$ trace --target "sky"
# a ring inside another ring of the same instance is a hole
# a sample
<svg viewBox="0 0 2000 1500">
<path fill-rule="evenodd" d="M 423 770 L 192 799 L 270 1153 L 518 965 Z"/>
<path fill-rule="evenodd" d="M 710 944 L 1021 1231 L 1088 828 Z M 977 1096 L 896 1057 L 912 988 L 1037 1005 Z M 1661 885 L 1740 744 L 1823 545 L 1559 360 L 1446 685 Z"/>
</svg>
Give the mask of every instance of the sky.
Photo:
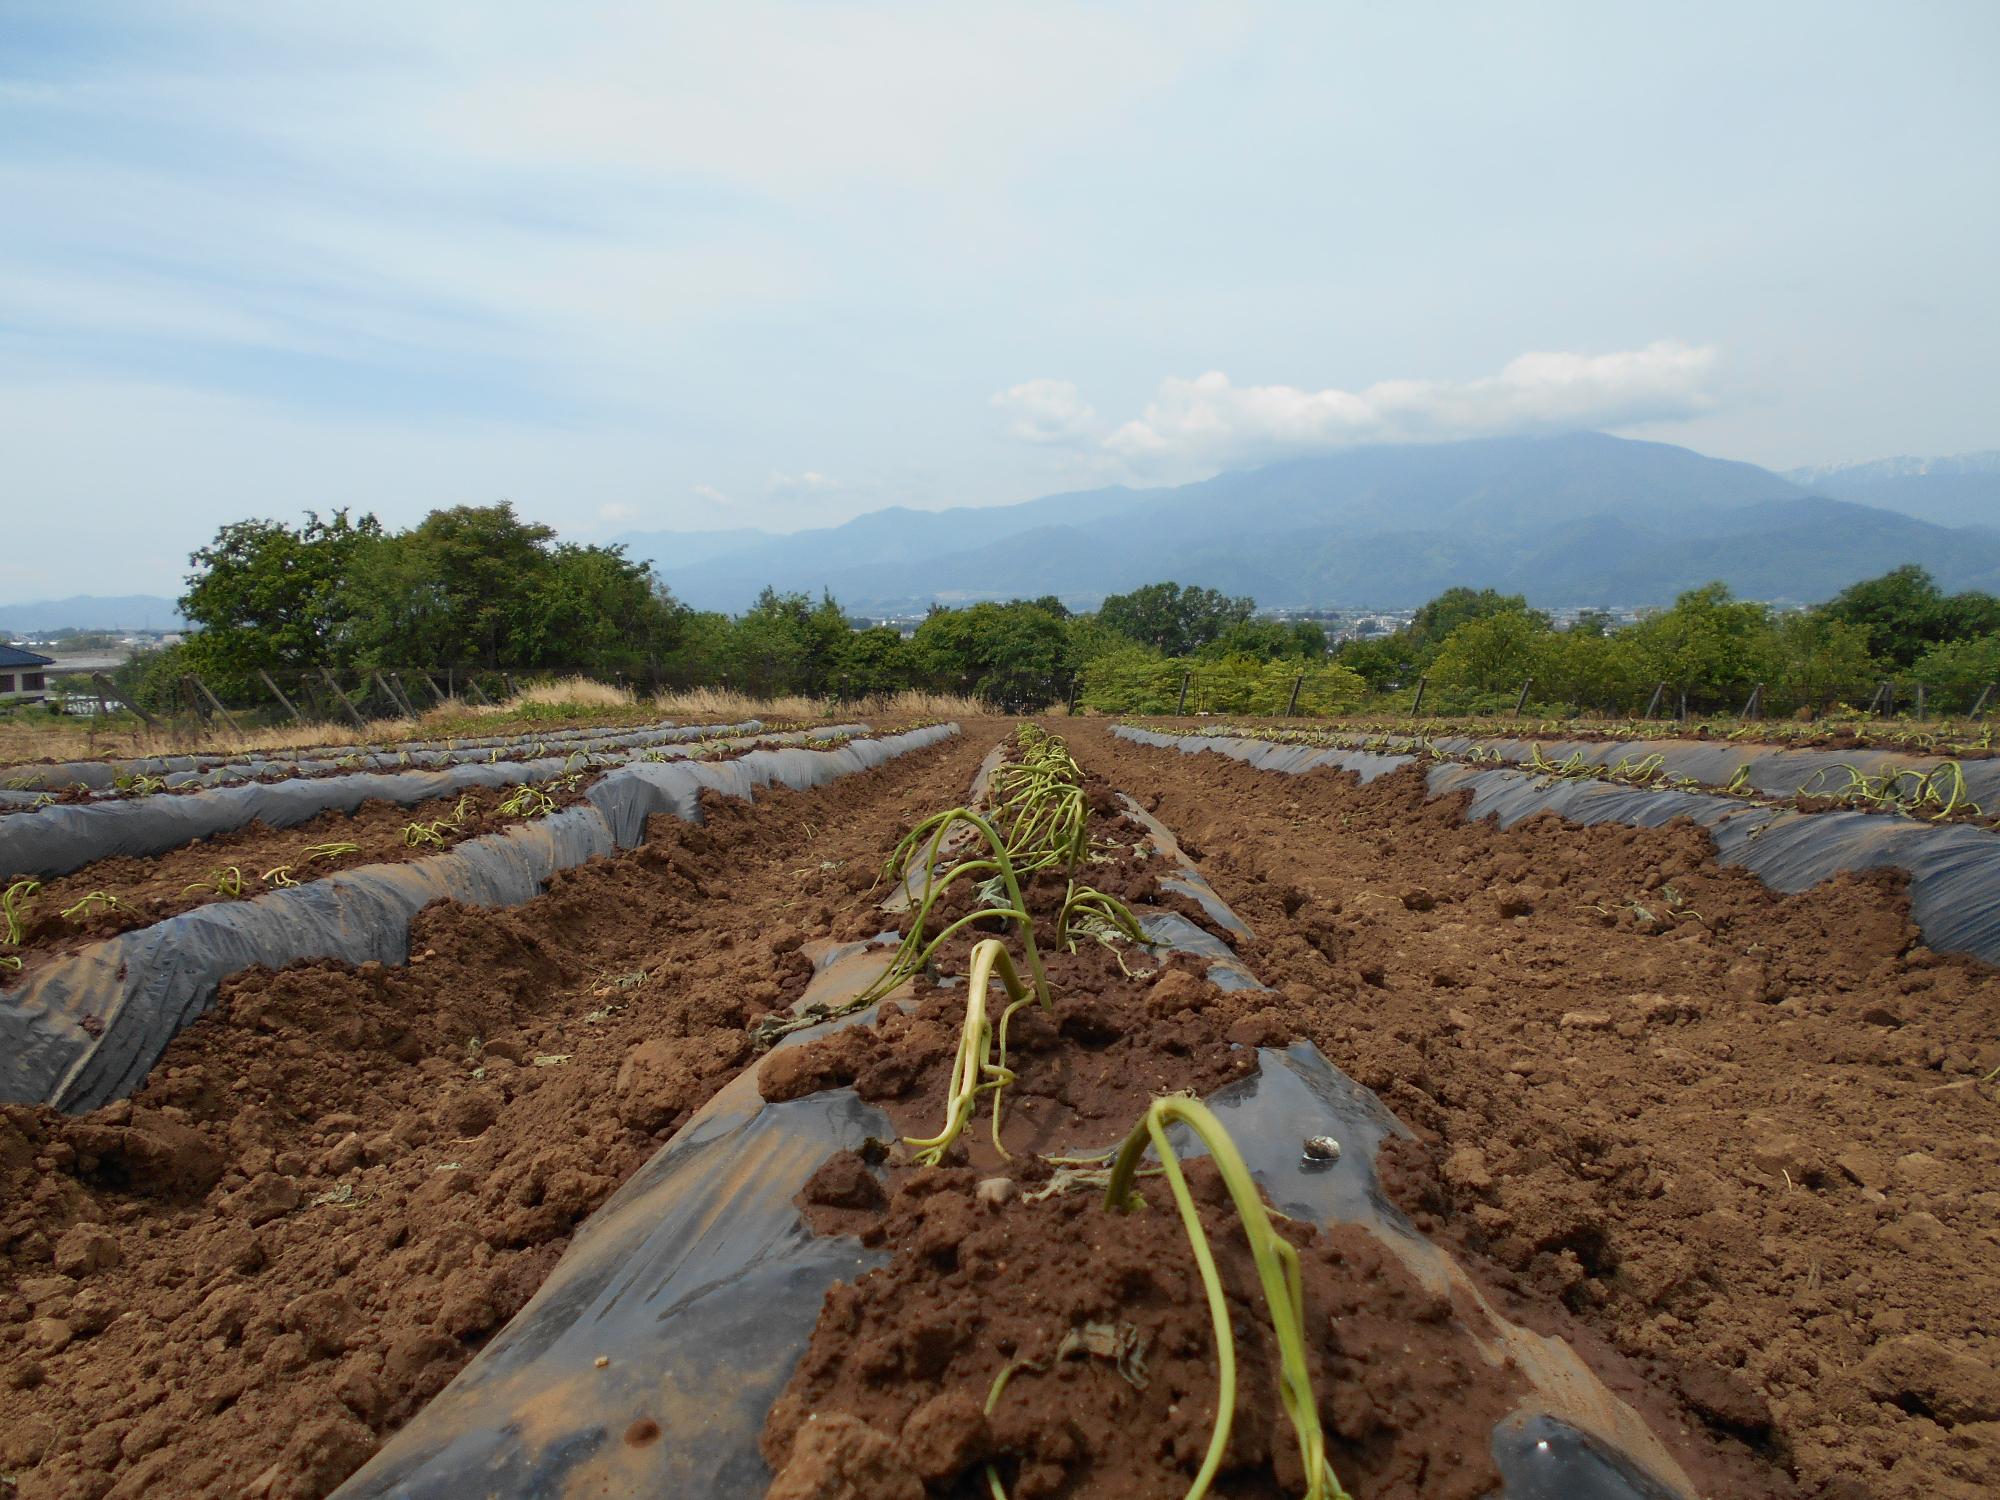
<svg viewBox="0 0 2000 1500">
<path fill-rule="evenodd" d="M 228 521 L 348 506 L 405 526 L 436 506 L 502 500 L 582 541 L 642 530 L 825 526 L 886 505 L 998 504 L 1101 483 L 1161 484 L 1341 445 L 1595 427 L 1776 467 L 1999 447 L 2000 4 L 1964 3 L 1577 3 L 891 4 L 340 0 L 0 0 L 0 601 L 179 589 L 189 553 Z"/>
</svg>

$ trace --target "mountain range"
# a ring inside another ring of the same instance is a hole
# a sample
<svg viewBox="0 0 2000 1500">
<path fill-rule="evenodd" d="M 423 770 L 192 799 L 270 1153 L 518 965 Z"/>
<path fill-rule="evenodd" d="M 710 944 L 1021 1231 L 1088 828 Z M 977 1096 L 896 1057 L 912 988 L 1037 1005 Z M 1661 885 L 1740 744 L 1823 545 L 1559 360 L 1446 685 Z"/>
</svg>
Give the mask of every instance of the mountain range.
<svg viewBox="0 0 2000 1500">
<path fill-rule="evenodd" d="M 1101 488 L 997 507 L 875 511 L 837 526 L 788 534 L 640 532 L 619 538 L 632 556 L 650 560 L 679 597 L 698 608 L 742 610 L 762 587 L 831 593 L 856 614 L 919 612 L 931 603 L 1052 594 L 1089 608 L 1106 594 L 1167 578 L 1253 596 L 1264 606 L 1411 607 L 1454 585 L 1502 588 L 1542 605 L 1646 606 L 1718 577 L 1746 598 L 1809 603 L 1907 561 L 1928 567 L 1946 588 L 2000 590 L 2000 455 L 1831 467 L 1784 474 L 1671 445 L 1578 433 L 1340 450 L 1164 489 Z"/>
<path fill-rule="evenodd" d="M 1951 526 L 2000 525 L 2000 450 L 1942 458 L 1899 457 L 1855 464 L 1835 464 L 1787 471 L 1785 478 L 1809 492 L 1899 511 L 1933 523 Z"/>
<path fill-rule="evenodd" d="M 1264 606 L 1411 607 L 1456 584 L 1524 593 L 1536 605 L 1640 606 L 1667 603 L 1678 592 L 1719 577 L 1746 598 L 1811 603 L 1908 561 L 1927 566 L 1946 588 L 2000 590 L 2000 452 L 1816 467 L 1780 473 L 1670 445 L 1579 433 L 1423 445 L 1362 447 L 1296 459 L 1166 489 L 1098 488 L 1003 506 L 877 510 L 836 526 L 777 535 L 755 530 L 632 533 L 619 538 L 631 556 L 651 561 L 681 599 L 699 608 L 741 611 L 767 583 L 783 591 L 827 589 L 856 615 L 919 613 L 929 605 L 1055 593 L 1074 607 L 1091 608 L 1105 595 L 1167 578 L 1253 596 Z M 172 600 L 139 594 L 0 607 L 0 631 L 179 627 Z"/>
<path fill-rule="evenodd" d="M 73 596 L 61 599 L 0 606 L 0 631 L 18 634 L 37 634 L 69 629 L 100 631 L 173 631 L 185 628 L 175 600 L 144 594 L 113 596 Z"/>
</svg>

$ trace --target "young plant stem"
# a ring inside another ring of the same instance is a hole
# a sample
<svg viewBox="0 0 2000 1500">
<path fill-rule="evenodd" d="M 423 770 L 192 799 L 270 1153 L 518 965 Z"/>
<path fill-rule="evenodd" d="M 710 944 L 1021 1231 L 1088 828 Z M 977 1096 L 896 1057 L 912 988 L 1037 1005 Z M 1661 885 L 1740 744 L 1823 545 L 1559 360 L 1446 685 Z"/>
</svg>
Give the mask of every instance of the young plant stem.
<svg viewBox="0 0 2000 1500">
<path fill-rule="evenodd" d="M 1013 1014 L 1024 1005 L 1036 1002 L 1036 994 L 1020 981 L 1003 942 L 989 937 L 973 947 L 969 969 L 967 1010 L 947 1097 L 947 1117 L 944 1129 L 933 1138 L 905 1138 L 920 1164 L 937 1165 L 962 1133 L 976 1108 L 978 1094 L 989 1089 L 993 1092 L 992 1137 L 995 1148 L 1004 1159 L 1010 1157 L 1001 1140 L 1003 1091 L 1017 1076 L 1007 1067 L 1007 1028 Z M 996 972 L 1011 1003 L 1003 1010 L 996 1028 L 989 1015 L 988 996 Z"/>
<path fill-rule="evenodd" d="M 1297 1435 L 1307 1483 L 1307 1500 L 1349 1500 L 1328 1461 L 1306 1356 L 1302 1284 L 1297 1251 L 1275 1232 L 1248 1169 L 1221 1123 L 1206 1106 L 1191 1098 L 1171 1096 L 1154 1099 L 1124 1143 L 1114 1163 L 1104 1199 L 1106 1208 L 1120 1212 L 1138 1204 L 1131 1185 L 1149 1143 L 1160 1159 L 1194 1254 L 1207 1296 L 1218 1356 L 1219 1385 L 1217 1418 L 1205 1459 L 1185 1500 L 1202 1500 L 1218 1471 L 1229 1440 L 1235 1406 L 1235 1350 L 1226 1298 L 1197 1208 L 1167 1134 L 1174 1123 L 1185 1123 L 1208 1149 L 1228 1191 L 1249 1243 L 1280 1352 L 1279 1399 Z"/>
</svg>

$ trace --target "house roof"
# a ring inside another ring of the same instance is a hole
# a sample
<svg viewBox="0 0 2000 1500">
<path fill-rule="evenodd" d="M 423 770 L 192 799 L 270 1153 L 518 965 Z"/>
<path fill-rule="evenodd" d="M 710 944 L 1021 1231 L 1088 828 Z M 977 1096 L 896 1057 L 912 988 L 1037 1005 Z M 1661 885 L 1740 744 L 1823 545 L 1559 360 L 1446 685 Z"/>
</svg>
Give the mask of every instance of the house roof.
<svg viewBox="0 0 2000 1500">
<path fill-rule="evenodd" d="M 29 668 L 53 665 L 54 659 L 43 656 L 0 643 L 0 668 Z"/>
</svg>

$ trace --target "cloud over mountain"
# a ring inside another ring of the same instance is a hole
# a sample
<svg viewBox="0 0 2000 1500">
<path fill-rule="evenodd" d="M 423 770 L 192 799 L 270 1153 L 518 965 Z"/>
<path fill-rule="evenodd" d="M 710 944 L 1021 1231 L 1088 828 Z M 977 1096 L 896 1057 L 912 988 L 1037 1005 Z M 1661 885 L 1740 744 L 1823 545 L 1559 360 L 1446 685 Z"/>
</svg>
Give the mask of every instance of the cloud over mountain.
<svg viewBox="0 0 2000 1500">
<path fill-rule="evenodd" d="M 1180 478 L 1358 444 L 1439 441 L 1600 428 L 1693 416 L 1714 408 L 1715 349 L 1663 340 L 1640 349 L 1600 354 L 1549 351 L 1525 352 L 1495 375 L 1464 381 L 1406 379 L 1383 381 L 1355 391 L 1272 385 L 1236 386 L 1223 371 L 1165 379 L 1141 416 L 1108 429 L 1072 382 L 1053 379 L 1028 380 L 994 396 L 993 404 L 1010 415 L 1012 435 L 1035 444 L 1069 444 L 1103 451 L 1141 478 Z"/>
</svg>

